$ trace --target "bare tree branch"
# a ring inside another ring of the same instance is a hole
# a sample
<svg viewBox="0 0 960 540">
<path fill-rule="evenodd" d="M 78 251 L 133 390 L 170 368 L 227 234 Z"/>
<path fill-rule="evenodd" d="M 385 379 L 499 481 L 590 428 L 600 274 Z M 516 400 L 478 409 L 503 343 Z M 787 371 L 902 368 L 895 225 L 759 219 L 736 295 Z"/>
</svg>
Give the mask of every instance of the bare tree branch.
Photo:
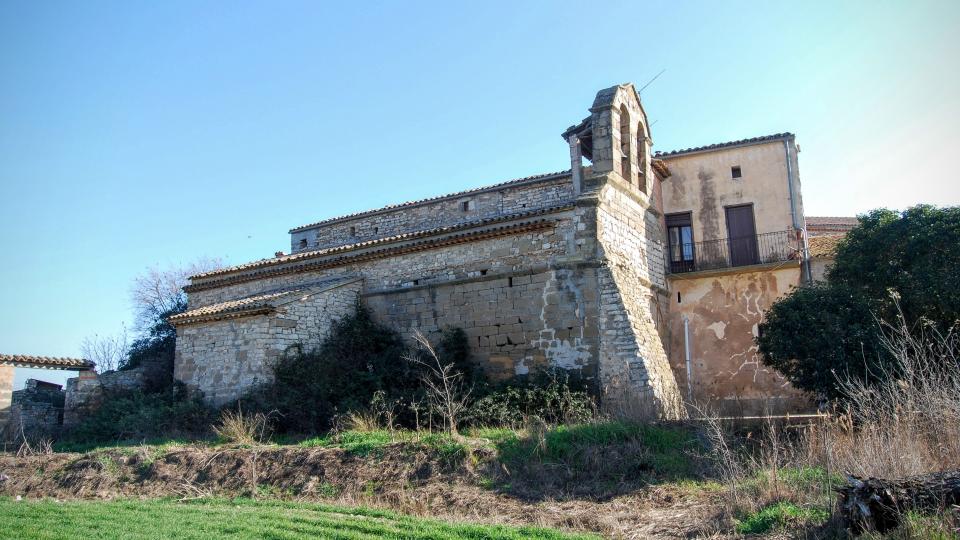
<svg viewBox="0 0 960 540">
<path fill-rule="evenodd" d="M 445 421 L 447 432 L 451 435 L 458 435 L 457 427 L 459 415 L 469 406 L 472 389 L 465 387 L 463 373 L 457 370 L 454 363 L 444 364 L 430 342 L 419 330 L 415 330 L 414 337 L 419 349 L 414 353 L 404 356 L 407 361 L 420 366 L 424 369 L 421 380 L 427 391 L 427 396 L 432 408 L 436 410 Z"/>
<path fill-rule="evenodd" d="M 134 279 L 130 292 L 138 329 L 147 330 L 158 320 L 167 314 L 186 308 L 187 300 L 182 288 L 189 283 L 190 276 L 223 267 L 220 259 L 204 258 L 180 267 L 162 269 L 158 266 L 151 267 Z"/>
<path fill-rule="evenodd" d="M 100 373 L 117 370 L 126 356 L 129 345 L 126 328 L 122 327 L 120 332 L 115 335 L 105 335 L 95 334 L 84 339 L 80 347 L 83 357 L 94 362 Z"/>
</svg>

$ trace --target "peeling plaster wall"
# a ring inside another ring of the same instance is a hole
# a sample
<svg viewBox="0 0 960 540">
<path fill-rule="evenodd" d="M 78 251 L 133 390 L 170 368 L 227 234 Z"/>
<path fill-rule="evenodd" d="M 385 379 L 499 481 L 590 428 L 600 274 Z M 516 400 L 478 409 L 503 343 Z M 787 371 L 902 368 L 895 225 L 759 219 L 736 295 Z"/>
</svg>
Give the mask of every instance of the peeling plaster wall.
<svg viewBox="0 0 960 540">
<path fill-rule="evenodd" d="M 662 183 L 664 213 L 692 212 L 694 242 L 714 240 L 728 237 L 724 206 L 753 203 L 757 234 L 790 230 L 793 226 L 787 177 L 787 164 L 783 141 L 778 140 L 767 143 L 664 158 L 672 175 Z M 795 178 L 796 203 L 799 215 L 803 217 L 802 204 L 799 198 L 799 184 L 794 146 L 790 156 Z M 732 166 L 741 166 L 742 178 L 731 179 Z"/>
<path fill-rule="evenodd" d="M 684 395 L 688 390 L 685 356 L 683 318 L 688 317 L 692 376 L 692 392 L 694 401 L 711 401 L 727 413 L 762 414 L 769 405 L 771 412 L 807 412 L 812 407 L 807 395 L 792 387 L 782 376 L 762 364 L 754 338 L 765 311 L 780 297 L 800 284 L 800 268 L 794 263 L 791 267 L 753 272 L 736 272 L 698 277 L 676 276 L 671 278 L 670 333 L 670 361 Z"/>
<path fill-rule="evenodd" d="M 825 281 L 827 272 L 834 262 L 832 258 L 831 259 L 819 257 L 815 257 L 810 260 L 810 266 L 812 281 Z"/>
<path fill-rule="evenodd" d="M 290 347 L 301 345 L 307 349 L 317 346 L 329 330 L 331 322 L 353 312 L 361 286 L 360 280 L 304 297 L 278 307 L 275 313 L 181 326 L 177 330 L 176 353 L 174 377 L 190 388 L 200 390 L 209 402 L 218 406 L 240 398 L 251 387 L 270 380 L 272 376 L 270 368 L 274 361 Z"/>
</svg>

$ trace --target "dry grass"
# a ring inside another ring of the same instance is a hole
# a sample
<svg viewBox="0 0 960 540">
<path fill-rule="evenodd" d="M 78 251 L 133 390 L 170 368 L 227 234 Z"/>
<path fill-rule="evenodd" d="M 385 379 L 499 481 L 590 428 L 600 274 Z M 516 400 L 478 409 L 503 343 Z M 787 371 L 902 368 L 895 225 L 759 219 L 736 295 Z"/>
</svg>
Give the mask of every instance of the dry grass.
<svg viewBox="0 0 960 540">
<path fill-rule="evenodd" d="M 894 325 L 885 325 L 886 343 L 895 360 L 883 377 L 886 382 L 870 386 L 854 379 L 840 382 L 850 399 L 847 408 L 805 428 L 791 432 L 771 421 L 764 426 L 759 437 L 750 437 L 745 450 L 732 442 L 731 428 L 707 413 L 707 429 L 718 471 L 730 491 L 727 518 L 731 526 L 742 527 L 744 523 L 759 523 L 757 516 L 772 516 L 774 509 L 788 513 L 824 516 L 823 511 L 833 511 L 835 502 L 834 488 L 842 482 L 845 475 L 894 479 L 913 475 L 960 468 L 960 370 L 957 335 L 941 334 L 928 324 L 910 328 L 902 318 Z M 824 525 L 822 519 L 793 522 L 790 527 L 804 530 L 809 537 L 829 537 L 846 534 L 836 518 Z M 895 538 L 910 537 L 910 530 L 919 528 L 950 530 L 950 518 L 945 511 L 942 517 L 907 519 Z M 778 523 L 775 518 L 763 523 Z"/>
<path fill-rule="evenodd" d="M 368 408 L 349 412 L 336 418 L 335 425 L 337 432 L 350 431 L 366 433 L 384 431 L 394 432 L 396 425 L 395 417 L 396 403 L 387 399 L 385 391 L 379 390 L 374 393 Z"/>
<path fill-rule="evenodd" d="M 212 428 L 215 434 L 224 441 L 231 443 L 243 445 L 252 445 L 261 444 L 268 439 L 270 432 L 270 425 L 269 416 L 260 412 L 246 415 L 240 408 L 236 411 L 226 410 L 222 412 L 219 423 Z"/>
</svg>

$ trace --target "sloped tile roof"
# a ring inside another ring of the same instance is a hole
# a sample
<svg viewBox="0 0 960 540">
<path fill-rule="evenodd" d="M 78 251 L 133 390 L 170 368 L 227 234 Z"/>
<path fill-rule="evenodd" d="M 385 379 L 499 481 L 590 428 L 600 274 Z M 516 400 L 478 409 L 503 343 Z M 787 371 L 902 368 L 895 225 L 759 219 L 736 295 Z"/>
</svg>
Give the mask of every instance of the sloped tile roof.
<svg viewBox="0 0 960 540">
<path fill-rule="evenodd" d="M 294 295 L 305 290 L 301 288 L 278 292 L 272 292 L 214 304 L 190 310 L 170 317 L 169 322 L 174 325 L 182 323 L 199 321 L 201 319 L 206 320 L 228 315 L 247 315 L 263 311 L 270 311 L 274 309 L 273 301 Z"/>
<path fill-rule="evenodd" d="M 243 271 L 260 267 L 269 266 L 329 255 L 342 252 L 434 235 L 501 222 L 553 213 L 571 207 L 570 203 L 561 205 L 470 221 L 448 226 L 420 230 L 336 247 L 300 252 L 283 256 L 263 259 L 230 267 L 215 270 L 191 276 L 191 280 L 200 279 Z"/>
<path fill-rule="evenodd" d="M 173 325 L 210 321 L 272 312 L 279 306 L 300 297 L 317 293 L 359 279 L 352 275 L 342 275 L 311 283 L 268 291 L 241 298 L 200 307 L 172 316 L 167 320 Z"/>
<path fill-rule="evenodd" d="M 806 216 L 805 221 L 807 227 L 839 227 L 852 228 L 859 223 L 858 218 L 854 217 L 820 216 Z"/>
<path fill-rule="evenodd" d="M 339 221 L 395 210 L 451 198 L 455 198 L 510 186 L 531 182 L 562 177 L 570 174 L 570 170 L 528 176 L 490 185 L 471 189 L 432 197 L 395 204 L 369 210 L 352 213 L 330 218 L 290 229 L 288 233 L 292 233 Z"/>
<path fill-rule="evenodd" d="M 835 257 L 836 251 L 839 244 L 845 235 L 840 234 L 838 235 L 826 235 L 810 237 L 808 240 L 809 253 L 811 258 L 822 258 L 831 259 Z"/>
<path fill-rule="evenodd" d="M 687 154 L 708 151 L 765 143 L 773 141 L 792 138 L 794 134 L 787 132 L 733 141 L 723 142 L 704 146 L 668 151 L 664 152 L 660 151 L 655 152 L 655 157 L 666 158 Z"/>
<path fill-rule="evenodd" d="M 21 367 L 29 367 L 59 369 L 74 370 L 88 370 L 95 368 L 95 363 L 85 359 L 62 357 L 53 357 L 26 355 L 22 355 L 0 354 L 0 365 L 11 365 Z"/>
</svg>

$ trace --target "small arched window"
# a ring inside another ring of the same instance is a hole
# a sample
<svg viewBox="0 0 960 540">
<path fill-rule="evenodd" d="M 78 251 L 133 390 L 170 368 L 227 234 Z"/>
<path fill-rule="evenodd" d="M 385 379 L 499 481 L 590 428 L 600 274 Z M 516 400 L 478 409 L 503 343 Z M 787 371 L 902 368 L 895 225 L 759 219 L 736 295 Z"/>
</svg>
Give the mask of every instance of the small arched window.
<svg viewBox="0 0 960 540">
<path fill-rule="evenodd" d="M 642 121 L 637 125 L 637 166 L 638 170 L 637 177 L 637 182 L 638 188 L 647 195 L 648 191 L 646 174 L 647 166 L 646 145 L 647 139 L 645 127 Z"/>
<path fill-rule="evenodd" d="M 632 138 L 630 134 L 630 118 L 629 113 L 625 105 L 621 105 L 620 110 L 620 123 L 621 167 L 620 171 L 623 178 L 629 182 L 632 180 L 631 151 Z"/>
</svg>

